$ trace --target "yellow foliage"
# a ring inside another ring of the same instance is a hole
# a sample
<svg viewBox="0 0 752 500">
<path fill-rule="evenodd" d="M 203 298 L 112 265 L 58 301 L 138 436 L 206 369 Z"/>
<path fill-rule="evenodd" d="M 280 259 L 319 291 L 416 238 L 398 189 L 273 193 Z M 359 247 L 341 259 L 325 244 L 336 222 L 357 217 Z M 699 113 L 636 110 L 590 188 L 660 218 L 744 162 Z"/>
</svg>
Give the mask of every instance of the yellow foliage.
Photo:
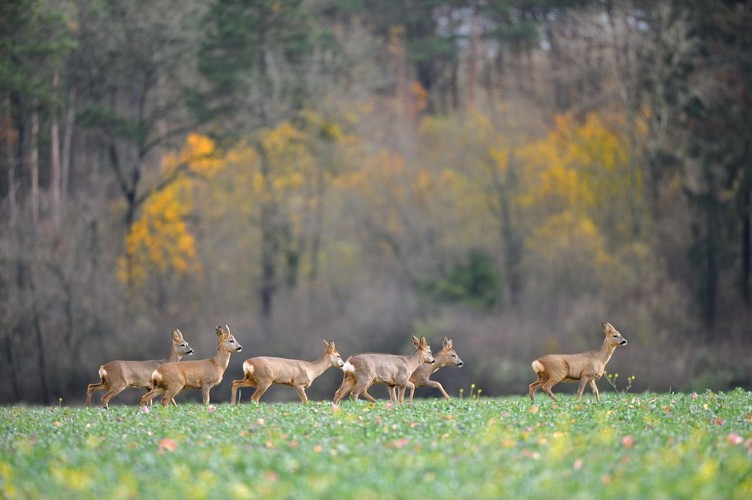
<svg viewBox="0 0 752 500">
<path fill-rule="evenodd" d="M 182 274 L 201 270 L 201 265 L 196 252 L 195 240 L 185 219 L 191 210 L 190 194 L 194 188 L 194 178 L 190 174 L 198 174 L 205 178 L 212 178 L 223 167 L 223 160 L 216 154 L 214 143 L 209 138 L 196 134 L 192 134 L 187 137 L 184 145 L 178 153 L 165 156 L 162 166 L 163 179 L 174 175 L 172 182 L 151 194 L 143 203 L 138 218 L 133 222 L 125 239 L 125 256 L 120 259 L 118 265 L 118 276 L 121 281 L 136 285 L 143 284 L 152 272 Z"/>
<path fill-rule="evenodd" d="M 636 196 L 635 175 L 629 163 L 629 153 L 624 140 L 596 114 L 589 114 L 583 123 L 579 123 L 570 115 L 556 117 L 554 128 L 547 137 L 530 143 L 519 149 L 518 156 L 523 163 L 525 191 L 521 198 L 522 205 L 535 212 L 538 219 L 535 224 L 546 226 L 548 218 L 564 212 L 576 213 L 588 217 L 598 230 L 603 230 L 627 238 L 631 227 L 631 196 Z"/>
</svg>

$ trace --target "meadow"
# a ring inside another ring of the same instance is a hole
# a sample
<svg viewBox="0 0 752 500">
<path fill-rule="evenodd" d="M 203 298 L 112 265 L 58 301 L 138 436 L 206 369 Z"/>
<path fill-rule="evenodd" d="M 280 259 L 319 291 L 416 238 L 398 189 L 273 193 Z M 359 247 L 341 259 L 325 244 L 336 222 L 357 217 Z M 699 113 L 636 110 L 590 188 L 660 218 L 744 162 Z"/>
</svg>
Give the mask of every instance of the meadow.
<svg viewBox="0 0 752 500">
<path fill-rule="evenodd" d="M 739 389 L 725 393 L 659 394 L 604 393 L 599 403 L 589 395 L 580 401 L 563 394 L 558 403 L 543 397 L 532 404 L 527 397 L 486 398 L 475 395 L 456 400 L 424 399 L 405 405 L 353 403 L 350 399 L 335 407 L 329 402 L 253 404 L 244 399 L 239 406 L 187 404 L 166 408 L 156 406 L 147 411 L 134 406 L 113 405 L 108 411 L 98 408 L 9 406 L 0 408 L 0 491 L 2 498 L 337 498 L 590 498 L 603 495 L 614 498 L 752 498 L 752 393 Z"/>
</svg>

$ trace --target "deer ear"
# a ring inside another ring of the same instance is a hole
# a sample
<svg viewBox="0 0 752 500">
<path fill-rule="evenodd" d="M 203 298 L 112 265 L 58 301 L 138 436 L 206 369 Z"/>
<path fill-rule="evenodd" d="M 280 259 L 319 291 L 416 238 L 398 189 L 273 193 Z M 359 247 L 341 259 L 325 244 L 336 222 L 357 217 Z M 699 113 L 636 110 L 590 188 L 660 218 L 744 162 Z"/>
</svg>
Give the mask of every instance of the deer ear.
<svg viewBox="0 0 752 500">
<path fill-rule="evenodd" d="M 447 349 L 451 349 L 452 347 L 452 340 L 448 339 L 446 336 L 443 341 L 443 347 Z"/>
<path fill-rule="evenodd" d="M 178 342 L 183 339 L 182 332 L 178 329 L 174 329 L 172 332 L 172 337 L 173 341 Z"/>
<path fill-rule="evenodd" d="M 425 336 L 421 336 L 420 341 L 420 345 L 423 347 L 425 347 L 427 344 Z"/>
<path fill-rule="evenodd" d="M 323 344 L 326 350 L 330 350 L 331 347 L 330 346 L 334 343 L 329 341 L 325 339 L 323 340 Z"/>
<path fill-rule="evenodd" d="M 417 337 L 413 335 L 413 342 L 416 347 L 420 346 L 420 341 Z"/>
<path fill-rule="evenodd" d="M 608 332 L 613 331 L 616 329 L 609 323 L 604 321 L 603 323 L 602 321 L 602 326 L 604 333 L 610 333 Z"/>
<path fill-rule="evenodd" d="M 223 327 L 221 325 L 216 327 L 216 335 L 221 338 L 222 337 L 226 334 Z"/>
</svg>

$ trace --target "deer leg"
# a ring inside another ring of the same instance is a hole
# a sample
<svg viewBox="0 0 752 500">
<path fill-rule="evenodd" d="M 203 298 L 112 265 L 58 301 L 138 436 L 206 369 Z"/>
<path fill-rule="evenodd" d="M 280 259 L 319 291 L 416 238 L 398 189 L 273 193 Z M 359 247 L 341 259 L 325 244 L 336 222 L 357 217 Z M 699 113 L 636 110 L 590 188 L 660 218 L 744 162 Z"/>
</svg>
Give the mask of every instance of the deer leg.
<svg viewBox="0 0 752 500">
<path fill-rule="evenodd" d="M 145 394 L 142 397 L 139 403 L 139 406 L 144 406 L 148 404 L 151 405 L 152 399 L 163 392 L 163 389 L 158 387 L 154 387 Z"/>
<path fill-rule="evenodd" d="M 592 391 L 595 396 L 597 401 L 599 401 L 599 392 L 596 383 L 595 379 L 593 379 L 588 382 Z"/>
<path fill-rule="evenodd" d="M 305 392 L 305 388 L 301 385 L 294 385 L 293 387 L 297 393 L 300 399 L 303 404 L 307 403 L 308 399 L 306 394 Z"/>
<path fill-rule="evenodd" d="M 397 401 L 397 389 L 395 385 L 389 385 L 388 387 L 388 391 L 390 399 L 391 402 L 396 403 Z"/>
<path fill-rule="evenodd" d="M 424 386 L 431 387 L 438 389 L 441 393 L 444 398 L 447 399 L 451 399 L 450 397 L 444 389 L 442 385 L 437 381 L 436 381 L 429 380 L 425 381 Z M 412 402 L 412 397 L 410 399 Z M 413 391 L 414 393 L 414 388 Z"/>
<path fill-rule="evenodd" d="M 341 385 L 337 390 L 333 398 L 333 403 L 338 404 L 347 394 L 351 392 L 355 384 L 354 378 L 345 374 Z"/>
<path fill-rule="evenodd" d="M 376 403 L 377 400 L 368 393 L 368 389 L 365 389 L 361 395 L 362 395 L 364 399 L 371 403 Z"/>
<path fill-rule="evenodd" d="M 542 385 L 542 390 L 548 394 L 554 401 L 558 401 L 558 399 L 554 394 L 551 389 L 552 386 L 550 387 L 546 385 L 544 385 L 543 387 Z"/>
<path fill-rule="evenodd" d="M 238 380 L 234 380 L 232 384 L 231 401 L 231 405 L 235 405 L 239 402 L 237 398 L 237 391 L 242 387 L 254 387 L 254 383 L 245 378 Z"/>
<path fill-rule="evenodd" d="M 271 382 L 267 382 L 269 383 L 259 384 L 257 387 L 255 391 L 251 397 L 252 401 L 259 402 L 260 399 L 266 391 L 272 384 Z"/>
<path fill-rule="evenodd" d="M 558 398 L 552 393 L 552 388 L 562 380 L 563 380 L 563 376 L 562 378 L 554 379 L 549 378 L 544 382 L 543 382 L 541 387 L 543 391 L 547 393 L 554 401 L 558 401 Z"/>
<path fill-rule="evenodd" d="M 108 409 L 109 402 L 113 397 L 121 392 L 128 387 L 126 384 L 120 384 L 115 386 L 110 385 L 108 392 L 103 396 L 101 400 L 102 406 L 106 409 Z"/>
<path fill-rule="evenodd" d="M 581 377 L 578 388 L 577 395 L 578 400 L 582 397 L 585 387 L 588 383 L 588 377 L 584 376 Z"/>
<path fill-rule="evenodd" d="M 357 381 L 353 389 L 350 394 L 353 400 L 357 401 L 362 392 L 366 391 L 373 381 Z"/>
<path fill-rule="evenodd" d="M 161 390 L 164 394 L 160 402 L 163 407 L 167 407 L 174 398 L 182 389 L 182 387 L 175 389 L 169 388 L 165 390 Z"/>
<path fill-rule="evenodd" d="M 529 394 L 531 399 L 534 403 L 535 398 L 534 396 L 536 391 L 542 386 L 545 384 L 545 381 L 541 374 L 538 374 L 538 379 L 529 385 Z"/>
<path fill-rule="evenodd" d="M 398 401 L 401 405 L 402 404 L 404 403 L 404 399 L 405 393 L 407 388 L 410 388 L 414 390 L 415 386 L 413 383 L 408 381 L 405 385 L 403 385 L 399 386 L 399 397 Z"/>
<path fill-rule="evenodd" d="M 210 391 L 212 387 L 212 385 L 203 385 L 201 388 L 203 402 L 205 405 L 210 403 Z"/>
<path fill-rule="evenodd" d="M 100 383 L 94 384 L 89 384 L 87 387 L 86 403 L 85 404 L 88 408 L 90 405 L 92 394 L 93 392 L 101 390 L 109 389 L 109 383 L 103 379 L 102 379 Z"/>
</svg>

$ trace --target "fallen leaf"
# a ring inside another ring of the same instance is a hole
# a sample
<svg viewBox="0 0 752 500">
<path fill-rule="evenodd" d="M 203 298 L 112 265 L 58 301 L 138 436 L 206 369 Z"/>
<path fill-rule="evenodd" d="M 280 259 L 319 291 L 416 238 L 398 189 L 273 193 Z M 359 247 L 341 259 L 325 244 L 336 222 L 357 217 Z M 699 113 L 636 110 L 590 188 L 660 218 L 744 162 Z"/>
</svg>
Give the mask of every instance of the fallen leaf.
<svg viewBox="0 0 752 500">
<path fill-rule="evenodd" d="M 740 435 L 736 433 L 730 433 L 727 437 L 728 442 L 733 445 L 737 445 L 740 444 L 744 441 L 744 438 Z"/>
<path fill-rule="evenodd" d="M 177 448 L 178 444 L 174 439 L 165 438 L 160 441 L 158 449 L 158 453 L 170 452 L 174 452 Z"/>
<path fill-rule="evenodd" d="M 392 446 L 395 448 L 401 448 L 405 446 L 410 442 L 409 438 L 405 437 L 393 441 Z"/>
</svg>

